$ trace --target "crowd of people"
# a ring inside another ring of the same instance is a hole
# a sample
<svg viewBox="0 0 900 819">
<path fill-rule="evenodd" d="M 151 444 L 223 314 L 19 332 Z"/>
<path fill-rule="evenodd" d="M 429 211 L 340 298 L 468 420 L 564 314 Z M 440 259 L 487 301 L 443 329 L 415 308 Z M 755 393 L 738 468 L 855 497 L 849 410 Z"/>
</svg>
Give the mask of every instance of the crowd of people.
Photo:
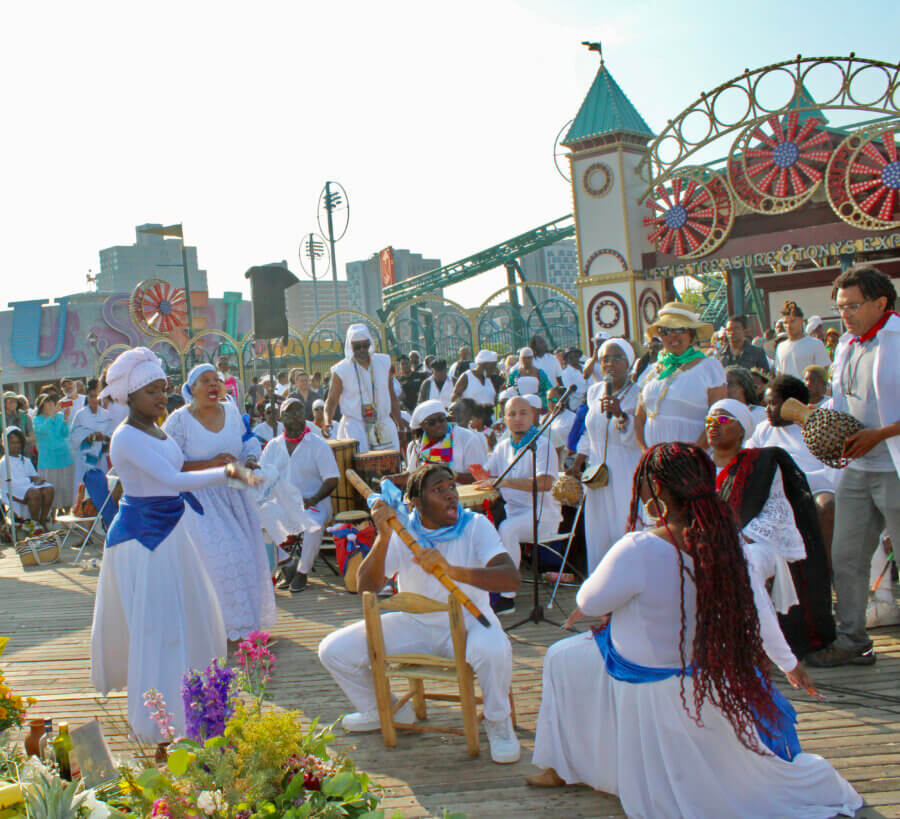
<svg viewBox="0 0 900 819">
<path fill-rule="evenodd" d="M 108 534 L 95 610 L 92 653 L 94 685 L 102 692 L 128 684 L 131 720 L 138 735 L 155 736 L 138 700 L 151 687 L 177 702 L 181 671 L 226 653 L 226 643 L 276 622 L 273 574 L 280 588 L 303 592 L 332 516 L 331 498 L 342 475 L 329 442 L 355 441 L 357 453 L 395 452 L 398 470 L 370 503 L 375 540 L 356 572 L 359 591 L 400 589 L 446 601 L 447 591 L 431 574 L 437 568 L 458 583 L 491 623 L 485 630 L 467 612 L 468 658 L 484 691 L 485 723 L 494 762 L 515 762 L 520 752 L 510 713 L 512 649 L 497 619 L 514 611 L 523 544 L 533 543 L 533 497 L 537 498 L 538 540 L 556 536 L 563 516 L 556 484 L 575 479 L 583 488 L 586 579 L 568 624 L 595 617 L 594 629 L 559 642 L 547 654 L 534 754 L 536 787 L 580 782 L 620 795 L 628 815 L 825 816 L 856 810 L 862 800 L 825 760 L 799 750 L 791 707 L 771 684 L 769 667 L 779 668 L 794 687 L 816 693 L 807 666 L 870 665 L 877 660 L 866 628 L 900 621 L 891 589 L 889 554 L 900 536 L 900 323 L 891 278 L 863 264 L 840 275 L 832 291 L 841 330 L 787 301 L 773 330 L 765 330 L 734 314 L 718 333 L 683 302 L 666 303 L 648 330 L 643 351 L 624 338 L 596 335 L 587 354 L 576 348 L 552 351 L 540 334 L 513 354 L 461 347 L 454 362 L 413 351 L 395 360 L 379 351 L 366 324 L 348 327 L 343 358 L 324 377 L 298 369 L 241 383 L 226 358 L 194 367 L 177 393 L 151 352 L 141 347 L 119 355 L 101 382 L 44 388 L 32 412 L 22 396 L 5 393 L 7 455 L 13 477 L 3 495 L 18 513 L 48 527 L 53 508 L 71 506 L 86 473 L 112 466 L 125 491 Z M 361 622 L 328 635 L 318 656 L 356 709 L 342 720 L 348 732 L 380 727 Z M 828 468 L 811 454 L 798 426 L 780 414 L 786 400 L 850 413 L 865 426 L 846 441 L 847 469 Z M 446 616 L 391 614 L 384 617 L 386 652 L 452 653 Z M 459 486 L 500 491 L 499 513 L 489 517 L 459 505 Z M 400 515 L 425 549 L 416 559 L 390 528 Z M 401 724 L 416 721 L 409 702 L 395 714 Z M 541 422 L 552 417 L 548 433 L 537 437 Z"/>
</svg>

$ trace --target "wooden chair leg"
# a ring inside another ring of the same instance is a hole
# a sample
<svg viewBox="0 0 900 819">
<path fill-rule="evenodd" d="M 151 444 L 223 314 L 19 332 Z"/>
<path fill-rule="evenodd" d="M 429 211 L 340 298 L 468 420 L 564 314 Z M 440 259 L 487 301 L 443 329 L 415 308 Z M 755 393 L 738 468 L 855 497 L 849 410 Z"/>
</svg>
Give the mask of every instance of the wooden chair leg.
<svg viewBox="0 0 900 819">
<path fill-rule="evenodd" d="M 395 747 L 397 742 L 396 728 L 394 722 L 390 683 L 386 673 L 386 652 L 376 596 L 367 591 L 364 595 L 364 618 L 366 625 L 371 670 L 383 739 L 387 747 Z"/>
<path fill-rule="evenodd" d="M 474 757 L 479 755 L 479 721 L 476 711 L 474 685 L 474 675 L 470 666 L 466 663 L 463 667 L 458 670 L 458 678 L 461 708 L 468 753 Z"/>
<path fill-rule="evenodd" d="M 509 698 L 512 725 L 514 729 L 518 729 L 516 711 L 514 697 L 511 689 L 510 691 Z"/>
<path fill-rule="evenodd" d="M 409 681 L 410 687 L 413 693 L 413 702 L 415 714 L 418 719 L 423 720 L 427 718 L 427 710 L 424 685 L 422 679 L 410 678 Z"/>
</svg>

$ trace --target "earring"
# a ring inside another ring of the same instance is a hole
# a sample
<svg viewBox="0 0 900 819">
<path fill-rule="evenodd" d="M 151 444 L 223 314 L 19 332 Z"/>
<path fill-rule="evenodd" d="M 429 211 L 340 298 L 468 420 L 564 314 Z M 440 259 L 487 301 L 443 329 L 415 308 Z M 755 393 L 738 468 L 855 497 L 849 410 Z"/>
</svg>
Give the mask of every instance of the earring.
<svg viewBox="0 0 900 819">
<path fill-rule="evenodd" d="M 655 508 L 655 513 L 651 513 L 656 517 L 656 523 L 658 524 L 666 520 L 668 513 L 667 504 L 662 499 L 654 498 L 651 502 Z M 650 511 L 648 507 L 648 514 Z"/>
</svg>

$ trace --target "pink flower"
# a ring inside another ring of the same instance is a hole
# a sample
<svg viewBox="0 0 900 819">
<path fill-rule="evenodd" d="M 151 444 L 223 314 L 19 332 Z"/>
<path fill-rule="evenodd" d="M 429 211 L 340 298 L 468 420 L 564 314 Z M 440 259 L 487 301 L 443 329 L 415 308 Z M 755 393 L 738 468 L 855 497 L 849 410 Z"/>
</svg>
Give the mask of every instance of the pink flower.
<svg viewBox="0 0 900 819">
<path fill-rule="evenodd" d="M 169 811 L 168 805 L 165 799 L 160 798 L 153 803 L 152 808 L 151 817 L 164 817 L 165 819 L 169 819 L 171 815 Z"/>
</svg>

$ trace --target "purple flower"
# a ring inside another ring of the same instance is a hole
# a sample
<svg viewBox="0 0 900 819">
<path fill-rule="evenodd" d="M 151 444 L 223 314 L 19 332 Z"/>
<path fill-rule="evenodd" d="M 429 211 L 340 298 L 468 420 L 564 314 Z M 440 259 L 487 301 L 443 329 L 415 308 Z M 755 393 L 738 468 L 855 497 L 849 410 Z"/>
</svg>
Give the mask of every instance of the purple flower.
<svg viewBox="0 0 900 819">
<path fill-rule="evenodd" d="M 199 741 L 224 734 L 225 725 L 233 712 L 230 693 L 231 684 L 236 672 L 233 669 L 220 667 L 216 659 L 202 672 L 192 671 L 184 676 L 182 691 L 185 713 L 187 737 Z"/>
</svg>

